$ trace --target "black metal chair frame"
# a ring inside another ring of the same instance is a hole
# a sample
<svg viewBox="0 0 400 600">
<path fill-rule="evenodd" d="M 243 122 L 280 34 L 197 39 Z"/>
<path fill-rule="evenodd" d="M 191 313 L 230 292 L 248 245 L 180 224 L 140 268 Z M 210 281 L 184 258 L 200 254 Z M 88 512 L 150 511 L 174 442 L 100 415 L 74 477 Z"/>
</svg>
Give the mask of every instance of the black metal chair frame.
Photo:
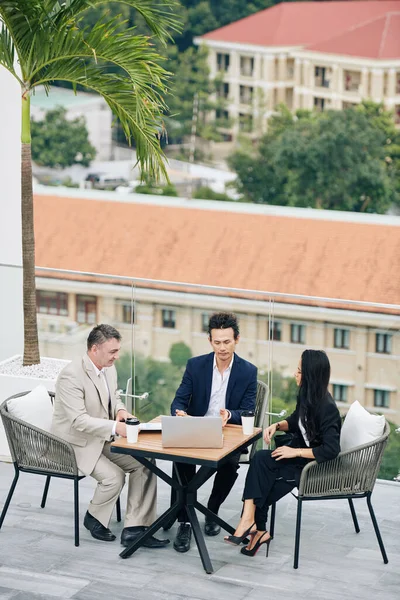
<svg viewBox="0 0 400 600">
<path fill-rule="evenodd" d="M 348 451 L 340 453 L 336 459 L 322 463 L 310 462 L 304 468 L 301 475 L 298 495 L 292 494 L 297 499 L 297 508 L 294 559 L 293 568 L 298 569 L 302 511 L 303 502 L 319 500 L 347 499 L 356 533 L 360 532 L 358 521 L 353 502 L 354 499 L 366 498 L 369 511 L 372 522 L 384 563 L 388 564 L 388 559 L 372 504 L 371 497 L 390 431 L 389 425 L 386 421 L 383 435 L 373 442 L 359 446 Z M 270 534 L 274 536 L 276 510 L 276 502 L 271 507 Z"/>
<path fill-rule="evenodd" d="M 16 487 L 20 473 L 29 473 L 46 476 L 46 480 L 41 503 L 41 508 L 45 508 L 51 477 L 73 480 L 74 484 L 74 540 L 75 546 L 79 546 L 79 481 L 86 476 L 80 474 L 77 465 L 74 451 L 72 445 L 64 440 L 15 417 L 8 412 L 7 404 L 8 400 L 26 395 L 29 391 L 13 395 L 0 404 L 0 413 L 8 441 L 14 466 L 15 474 L 2 511 L 0 517 L 0 530 L 3 523 Z M 120 499 L 118 498 L 116 505 L 117 521 L 121 521 Z M 54 393 L 48 392 L 53 402 Z"/>
<path fill-rule="evenodd" d="M 263 428 L 265 419 L 267 413 L 268 401 L 268 385 L 261 381 L 257 381 L 257 391 L 255 407 L 255 413 L 254 426 Z M 239 463 L 242 464 L 249 464 L 257 450 L 258 440 L 256 440 L 251 446 L 247 454 L 242 454 Z"/>
</svg>

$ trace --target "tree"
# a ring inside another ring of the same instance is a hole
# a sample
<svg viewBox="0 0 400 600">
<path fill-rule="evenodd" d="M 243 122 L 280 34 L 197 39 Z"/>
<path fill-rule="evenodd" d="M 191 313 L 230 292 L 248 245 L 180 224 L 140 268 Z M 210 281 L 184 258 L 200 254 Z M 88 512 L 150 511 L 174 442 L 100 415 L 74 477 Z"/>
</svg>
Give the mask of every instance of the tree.
<svg viewBox="0 0 400 600">
<path fill-rule="evenodd" d="M 140 394 L 144 392 L 149 392 L 149 398 L 144 401 L 136 401 L 136 414 L 142 421 L 148 421 L 161 414 L 170 414 L 170 407 L 176 391 L 181 381 L 182 374 L 181 369 L 168 362 L 163 362 L 141 356 L 135 356 L 136 365 L 129 354 L 123 354 L 117 364 L 119 388 L 125 389 L 126 383 L 131 374 L 136 371 L 136 393 Z"/>
<path fill-rule="evenodd" d="M 230 157 L 230 165 L 238 174 L 237 189 L 253 202 L 364 212 L 385 213 L 395 197 L 395 187 L 392 176 L 388 172 L 385 159 L 387 153 L 385 133 L 376 126 L 367 115 L 355 109 L 317 113 L 302 113 L 292 118 L 282 112 L 266 136 L 262 138 L 255 156 L 242 151 Z"/>
<path fill-rule="evenodd" d="M 83 117 L 76 118 L 71 121 L 66 118 L 66 109 L 60 108 L 53 110 L 47 112 L 43 120 L 39 121 L 32 121 L 31 126 L 31 132 L 33 141 L 32 148 L 32 159 L 39 165 L 55 168 L 64 168 L 76 164 L 80 164 L 87 167 L 95 157 L 96 151 L 89 141 L 87 128 Z"/>
<path fill-rule="evenodd" d="M 181 369 L 185 366 L 188 360 L 192 357 L 192 353 L 190 347 L 183 342 L 178 342 L 173 344 L 172 343 L 169 353 L 169 357 L 172 364 L 177 367 Z"/>
<path fill-rule="evenodd" d="M 85 27 L 82 20 L 85 11 L 102 5 L 104 0 L 1 0 L 0 7 L 0 64 L 14 76 L 21 88 L 22 110 L 21 142 L 22 148 L 21 181 L 24 329 L 24 365 L 40 363 L 38 341 L 36 311 L 31 146 L 30 97 L 36 85 L 44 85 L 48 91 L 54 81 L 68 81 L 75 87 L 80 85 L 101 95 L 119 120 L 129 141 L 135 140 L 138 160 L 142 169 L 154 176 L 165 170 L 159 139 L 163 113 L 166 109 L 164 100 L 168 75 L 158 62 L 162 59 L 149 36 L 137 35 L 135 30 L 130 28 L 120 31 L 120 17 L 102 18 L 89 27 Z M 170 30 L 178 27 L 170 9 L 174 6 L 173 0 L 161 0 L 156 4 L 148 0 L 116 0 L 122 5 L 128 5 L 143 17 L 154 39 L 165 44 Z"/>
</svg>

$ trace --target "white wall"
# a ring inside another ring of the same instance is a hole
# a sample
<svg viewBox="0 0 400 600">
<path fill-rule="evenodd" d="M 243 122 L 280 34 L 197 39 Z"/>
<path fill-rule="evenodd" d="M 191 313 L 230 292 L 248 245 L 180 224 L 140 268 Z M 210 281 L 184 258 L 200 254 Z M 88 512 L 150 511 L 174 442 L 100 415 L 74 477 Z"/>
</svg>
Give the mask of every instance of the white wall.
<svg viewBox="0 0 400 600">
<path fill-rule="evenodd" d="M 4 68 L 0 66 L 0 291 L 0 360 L 23 352 L 23 346 L 22 264 L 20 198 L 20 102 L 20 91 L 18 83 Z"/>
</svg>

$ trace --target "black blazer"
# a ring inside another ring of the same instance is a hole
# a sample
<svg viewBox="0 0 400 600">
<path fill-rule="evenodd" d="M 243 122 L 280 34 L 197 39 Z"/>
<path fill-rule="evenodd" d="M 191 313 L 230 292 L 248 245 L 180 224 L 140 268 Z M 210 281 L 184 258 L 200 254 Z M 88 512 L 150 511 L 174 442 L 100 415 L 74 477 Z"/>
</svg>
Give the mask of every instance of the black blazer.
<svg viewBox="0 0 400 600">
<path fill-rule="evenodd" d="M 337 407 L 331 395 L 327 393 L 326 397 L 321 401 L 319 410 L 317 416 L 317 433 L 315 439 L 310 442 L 310 446 L 313 450 L 314 455 L 317 462 L 322 462 L 336 458 L 340 451 L 340 440 L 341 418 Z M 289 426 L 289 431 L 294 433 L 299 442 L 299 447 L 307 447 L 298 425 L 299 419 L 299 404 L 298 402 L 295 411 L 286 419 Z"/>
<path fill-rule="evenodd" d="M 183 410 L 192 416 L 204 416 L 208 410 L 211 392 L 213 369 L 214 353 L 192 358 L 188 361 L 184 375 L 171 406 L 171 414 L 175 415 L 176 409 Z M 245 410 L 254 410 L 257 390 L 257 368 L 249 362 L 241 358 L 235 352 L 226 395 L 226 407 L 231 413 L 230 424 L 241 424 L 241 413 Z"/>
</svg>

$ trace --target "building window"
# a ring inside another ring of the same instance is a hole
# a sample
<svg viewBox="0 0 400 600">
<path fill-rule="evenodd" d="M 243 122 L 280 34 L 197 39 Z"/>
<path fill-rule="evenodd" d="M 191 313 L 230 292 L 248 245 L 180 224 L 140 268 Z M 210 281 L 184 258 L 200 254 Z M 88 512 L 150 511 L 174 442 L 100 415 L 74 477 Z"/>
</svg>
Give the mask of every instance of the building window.
<svg viewBox="0 0 400 600">
<path fill-rule="evenodd" d="M 46 314 L 64 316 L 68 316 L 68 294 L 63 292 L 57 292 L 41 290 L 37 290 L 36 298 L 37 304 L 37 312 L 42 314 Z"/>
<path fill-rule="evenodd" d="M 83 295 L 77 295 L 76 297 L 77 315 L 76 319 L 78 323 L 85 324 L 95 324 L 97 321 L 97 299 L 95 296 Z"/>
<path fill-rule="evenodd" d="M 209 313 L 202 313 L 201 316 L 201 329 L 203 333 L 208 333 L 208 327 L 209 323 L 210 315 Z"/>
<path fill-rule="evenodd" d="M 251 105 L 253 101 L 253 87 L 240 85 L 240 104 L 249 105 Z"/>
<path fill-rule="evenodd" d="M 376 389 L 374 391 L 374 406 L 376 407 L 380 407 L 389 408 L 390 404 L 390 392 L 386 390 L 382 390 Z"/>
<path fill-rule="evenodd" d="M 334 347 L 337 348 L 345 349 L 349 349 L 350 343 L 349 344 L 350 338 L 350 331 L 347 329 L 334 328 Z"/>
<path fill-rule="evenodd" d="M 219 71 L 223 71 L 227 72 L 229 70 L 230 58 L 229 54 L 219 53 L 217 53 L 217 70 Z"/>
<path fill-rule="evenodd" d="M 347 385 L 337 384 L 333 384 L 333 399 L 336 401 L 347 402 L 348 400 L 348 387 Z"/>
<path fill-rule="evenodd" d="M 292 323 L 290 327 L 291 329 L 291 343 L 305 344 L 305 325 L 293 324 Z"/>
<path fill-rule="evenodd" d="M 217 126 L 222 127 L 228 127 L 229 125 L 229 111 L 222 109 L 216 109 L 216 120 L 218 121 Z"/>
<path fill-rule="evenodd" d="M 323 112 L 325 108 L 325 98 L 314 97 L 314 106 L 315 110 Z"/>
<path fill-rule="evenodd" d="M 228 99 L 229 97 L 229 93 L 230 89 L 229 87 L 229 83 L 222 83 L 218 86 L 217 91 L 217 97 L 219 98 Z"/>
<path fill-rule="evenodd" d="M 253 130 L 253 119 L 252 115 L 240 113 L 239 116 L 239 131 L 246 133 L 251 133 Z"/>
<path fill-rule="evenodd" d="M 276 341 L 281 341 L 282 333 L 282 329 L 281 324 L 280 322 L 274 321 L 273 325 L 270 329 L 270 339 Z"/>
<path fill-rule="evenodd" d="M 330 82 L 328 78 L 327 77 L 327 71 L 328 71 L 325 67 L 317 66 L 315 68 L 315 85 L 316 87 L 320 87 L 329 88 Z"/>
<path fill-rule="evenodd" d="M 391 352 L 391 346 L 392 336 L 391 334 L 377 333 L 376 332 L 375 341 L 375 349 L 376 353 L 381 353 L 390 354 Z"/>
<path fill-rule="evenodd" d="M 170 328 L 174 329 L 176 326 L 176 311 L 174 310 L 166 309 L 162 309 L 162 327 L 166 328 Z"/>
<path fill-rule="evenodd" d="M 116 299 L 116 321 L 126 324 L 133 324 L 135 321 L 135 309 L 133 303 L 129 301 L 122 299 Z"/>
<path fill-rule="evenodd" d="M 240 59 L 240 74 L 243 76 L 247 77 L 251 77 L 253 76 L 254 68 L 254 59 L 253 57 L 249 57 L 241 56 Z"/>
</svg>

